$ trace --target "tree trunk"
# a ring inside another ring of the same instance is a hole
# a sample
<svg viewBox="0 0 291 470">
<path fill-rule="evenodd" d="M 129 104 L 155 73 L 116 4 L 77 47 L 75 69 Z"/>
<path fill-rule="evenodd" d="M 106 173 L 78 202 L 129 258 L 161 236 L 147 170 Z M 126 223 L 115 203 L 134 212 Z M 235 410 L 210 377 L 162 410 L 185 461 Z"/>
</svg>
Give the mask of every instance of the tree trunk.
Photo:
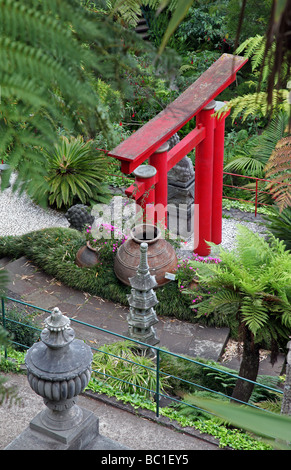
<svg viewBox="0 0 291 470">
<path fill-rule="evenodd" d="M 252 381 L 256 381 L 258 373 L 259 367 L 259 345 L 254 343 L 252 334 L 246 326 L 244 330 L 243 355 L 242 360 L 239 372 L 239 376 Z M 244 402 L 248 402 L 254 388 L 254 384 L 250 382 L 243 380 L 238 379 L 232 394 L 232 398 Z"/>
</svg>

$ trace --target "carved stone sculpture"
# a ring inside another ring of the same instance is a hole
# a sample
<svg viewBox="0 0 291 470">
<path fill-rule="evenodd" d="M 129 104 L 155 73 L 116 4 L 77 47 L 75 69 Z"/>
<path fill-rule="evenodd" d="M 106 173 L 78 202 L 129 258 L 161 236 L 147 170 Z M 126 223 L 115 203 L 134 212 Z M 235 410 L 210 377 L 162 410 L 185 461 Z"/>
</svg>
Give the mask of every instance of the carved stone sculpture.
<svg viewBox="0 0 291 470">
<path fill-rule="evenodd" d="M 89 211 L 88 207 L 82 204 L 77 204 L 69 208 L 65 215 L 65 216 L 70 224 L 70 228 L 73 228 L 79 231 L 81 231 L 84 229 L 85 225 L 92 225 L 94 221 L 94 218 Z"/>
</svg>

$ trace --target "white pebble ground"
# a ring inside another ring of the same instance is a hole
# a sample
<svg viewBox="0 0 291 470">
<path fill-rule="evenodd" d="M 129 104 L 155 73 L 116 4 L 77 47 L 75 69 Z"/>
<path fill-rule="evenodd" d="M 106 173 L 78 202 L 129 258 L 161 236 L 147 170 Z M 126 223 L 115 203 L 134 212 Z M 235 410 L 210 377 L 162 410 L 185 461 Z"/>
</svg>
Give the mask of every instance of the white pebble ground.
<svg viewBox="0 0 291 470">
<path fill-rule="evenodd" d="M 16 193 L 12 192 L 11 186 L 0 193 L 0 236 L 13 235 L 21 235 L 35 230 L 52 227 L 68 227 L 69 225 L 65 215 L 54 210 L 50 209 L 44 209 L 33 203 L 27 195 L 23 193 L 21 196 Z"/>
</svg>

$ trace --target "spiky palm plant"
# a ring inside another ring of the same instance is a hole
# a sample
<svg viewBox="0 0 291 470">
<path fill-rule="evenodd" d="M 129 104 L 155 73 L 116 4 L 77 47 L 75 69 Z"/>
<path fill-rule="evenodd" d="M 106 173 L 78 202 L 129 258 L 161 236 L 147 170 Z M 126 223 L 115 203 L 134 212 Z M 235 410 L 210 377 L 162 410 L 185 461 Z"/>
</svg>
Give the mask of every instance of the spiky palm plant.
<svg viewBox="0 0 291 470">
<path fill-rule="evenodd" d="M 45 178 L 48 188 L 49 195 L 48 199 L 50 204 L 55 205 L 59 208 L 67 208 L 76 203 L 91 204 L 98 202 L 108 202 L 110 198 L 110 194 L 104 182 L 106 175 L 107 162 L 106 157 L 95 150 L 92 141 L 85 142 L 81 136 L 68 138 L 63 136 L 52 152 L 47 152 L 47 175 Z"/>
<path fill-rule="evenodd" d="M 277 350 L 278 345 L 282 339 L 287 339 L 291 331 L 291 259 L 290 252 L 286 251 L 284 243 L 271 236 L 269 243 L 262 237 L 243 226 L 239 226 L 236 249 L 231 252 L 220 248 L 219 256 L 221 263 L 217 264 L 190 262 L 197 270 L 200 283 L 210 291 L 209 287 L 213 287 L 216 292 L 211 294 L 195 306 L 198 311 L 198 317 L 206 315 L 227 315 L 238 321 L 241 338 L 243 342 L 243 355 L 239 375 L 254 382 L 257 376 L 259 364 L 259 350 L 263 344 L 269 344 L 274 354 Z M 253 384 L 249 382 L 238 380 L 233 393 L 234 398 L 247 402 L 253 389 Z"/>
<path fill-rule="evenodd" d="M 147 398 L 153 398 L 156 390 L 156 372 L 153 359 L 145 355 L 139 354 L 135 344 L 127 340 L 102 346 L 94 355 L 92 363 L 92 377 L 103 382 L 107 382 L 116 390 L 121 390 L 126 393 L 135 393 Z M 160 377 L 160 391 L 164 392 L 168 384 L 168 377 Z"/>
</svg>

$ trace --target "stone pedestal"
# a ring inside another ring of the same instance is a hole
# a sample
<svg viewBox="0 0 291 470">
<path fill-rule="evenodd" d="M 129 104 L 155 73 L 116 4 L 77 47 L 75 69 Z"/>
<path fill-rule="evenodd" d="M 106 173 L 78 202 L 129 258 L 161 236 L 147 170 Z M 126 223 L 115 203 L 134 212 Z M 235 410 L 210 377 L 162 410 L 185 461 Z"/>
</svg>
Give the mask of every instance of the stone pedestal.
<svg viewBox="0 0 291 470">
<path fill-rule="evenodd" d="M 41 334 L 41 341 L 33 345 L 27 352 L 25 361 L 28 373 L 28 382 L 35 393 L 43 397 L 46 408 L 33 418 L 28 427 L 11 443 L 7 446 L 5 450 L 70 450 L 101 449 L 100 442 L 106 443 L 106 449 L 118 449 L 123 448 L 118 444 L 106 439 L 99 435 L 99 419 L 92 412 L 77 405 L 77 396 L 82 392 L 89 382 L 91 372 L 92 350 L 83 341 L 75 339 L 74 331 L 70 326 L 70 319 L 63 315 L 57 307 L 45 322 L 45 327 Z"/>
<path fill-rule="evenodd" d="M 173 233 L 184 237 L 188 237 L 192 234 L 194 225 L 194 194 L 195 174 L 192 162 L 189 157 L 183 157 L 168 173 L 168 228 Z M 176 134 L 169 142 L 171 148 L 179 142 L 179 138 Z"/>
<path fill-rule="evenodd" d="M 46 433 L 40 421 L 39 414 L 34 418 L 28 427 L 7 446 L 4 450 L 92 450 L 112 450 L 121 451 L 130 449 L 109 438 L 99 434 L 99 419 L 91 412 L 83 408 L 83 426 L 70 431 L 64 431 L 61 437 L 60 433 L 58 436 Z"/>
<path fill-rule="evenodd" d="M 286 378 L 284 387 L 284 391 L 281 409 L 281 414 L 291 415 L 291 342 L 290 340 L 287 344 L 288 353 L 287 355 L 286 374 Z"/>
</svg>

